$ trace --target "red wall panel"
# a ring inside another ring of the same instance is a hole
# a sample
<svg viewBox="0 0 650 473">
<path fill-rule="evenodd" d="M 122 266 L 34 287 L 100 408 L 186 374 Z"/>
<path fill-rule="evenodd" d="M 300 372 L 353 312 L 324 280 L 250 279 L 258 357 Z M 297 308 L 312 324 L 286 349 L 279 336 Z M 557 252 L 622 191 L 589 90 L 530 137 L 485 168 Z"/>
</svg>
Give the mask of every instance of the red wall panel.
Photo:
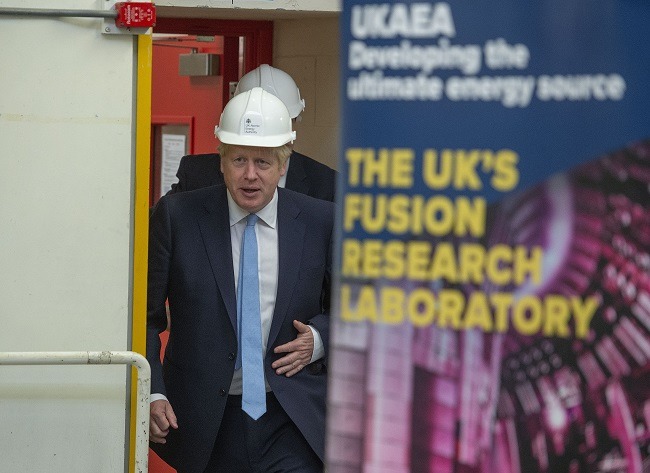
<svg viewBox="0 0 650 473">
<path fill-rule="evenodd" d="M 223 107 L 222 92 L 223 82 L 222 75 L 216 76 L 202 76 L 192 77 L 179 75 L 179 54 L 189 54 L 194 47 L 200 53 L 210 53 L 222 55 L 223 51 L 223 37 L 216 37 L 214 42 L 201 42 L 184 40 L 180 41 L 169 40 L 163 41 L 156 39 L 153 44 L 152 103 L 152 116 L 193 116 L 193 135 L 189 143 L 189 151 L 194 154 L 215 152 L 218 142 L 214 135 L 214 128 L 218 121 Z"/>
</svg>

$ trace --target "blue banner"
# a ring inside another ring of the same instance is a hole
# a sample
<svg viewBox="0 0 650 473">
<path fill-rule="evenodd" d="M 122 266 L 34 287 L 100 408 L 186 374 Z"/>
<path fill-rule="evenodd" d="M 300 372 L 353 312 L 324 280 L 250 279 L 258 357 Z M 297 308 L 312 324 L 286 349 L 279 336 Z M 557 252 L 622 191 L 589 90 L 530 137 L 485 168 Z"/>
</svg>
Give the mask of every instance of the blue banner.
<svg viewBox="0 0 650 473">
<path fill-rule="evenodd" d="M 335 321 L 331 344 L 327 472 L 545 472 L 646 471 L 650 462 L 650 91 L 650 5 L 644 1 L 582 0 L 518 0 L 378 3 L 345 0 L 341 17 L 341 135 Z"/>
</svg>

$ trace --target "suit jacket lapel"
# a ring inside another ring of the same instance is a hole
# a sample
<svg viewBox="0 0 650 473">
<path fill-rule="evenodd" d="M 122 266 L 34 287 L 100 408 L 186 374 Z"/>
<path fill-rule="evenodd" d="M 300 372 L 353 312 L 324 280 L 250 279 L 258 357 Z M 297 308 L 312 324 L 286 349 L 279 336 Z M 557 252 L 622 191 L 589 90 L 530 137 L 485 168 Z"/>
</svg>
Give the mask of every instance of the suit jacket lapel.
<svg viewBox="0 0 650 473">
<path fill-rule="evenodd" d="M 304 224 L 298 221 L 297 217 L 300 211 L 291 198 L 284 194 L 283 189 L 278 189 L 278 235 L 279 251 L 278 256 L 279 260 L 278 285 L 274 314 L 269 334 L 267 346 L 269 350 L 272 346 L 286 317 L 289 304 L 298 276 L 300 266 L 304 236 L 306 230 Z"/>
<path fill-rule="evenodd" d="M 303 194 L 309 195 L 309 186 L 306 173 L 304 168 L 302 159 L 296 152 L 292 152 L 289 164 L 285 186 L 287 188 Z"/>
<path fill-rule="evenodd" d="M 232 324 L 236 332 L 237 321 L 236 300 L 234 281 L 228 207 L 225 186 L 218 188 L 204 204 L 206 212 L 199 220 L 199 225 L 212 271 Z"/>
</svg>

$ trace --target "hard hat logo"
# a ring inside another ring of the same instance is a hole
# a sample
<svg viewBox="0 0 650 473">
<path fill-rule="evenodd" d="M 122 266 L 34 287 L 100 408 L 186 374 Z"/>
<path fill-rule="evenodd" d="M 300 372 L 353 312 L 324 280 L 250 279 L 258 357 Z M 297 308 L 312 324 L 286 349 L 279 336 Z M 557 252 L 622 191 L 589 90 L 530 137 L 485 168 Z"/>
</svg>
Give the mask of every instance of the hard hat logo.
<svg viewBox="0 0 650 473">
<path fill-rule="evenodd" d="M 278 147 L 293 141 L 296 135 L 292 128 L 292 122 L 287 108 L 279 98 L 259 87 L 255 87 L 251 90 L 235 96 L 226 105 L 220 119 L 220 123 L 215 128 L 215 134 L 222 143 L 245 146 L 268 147 Z"/>
<path fill-rule="evenodd" d="M 240 132 L 241 135 L 264 135 L 263 118 L 260 114 L 250 112 L 244 116 L 245 120 L 242 120 L 242 126 Z"/>
</svg>

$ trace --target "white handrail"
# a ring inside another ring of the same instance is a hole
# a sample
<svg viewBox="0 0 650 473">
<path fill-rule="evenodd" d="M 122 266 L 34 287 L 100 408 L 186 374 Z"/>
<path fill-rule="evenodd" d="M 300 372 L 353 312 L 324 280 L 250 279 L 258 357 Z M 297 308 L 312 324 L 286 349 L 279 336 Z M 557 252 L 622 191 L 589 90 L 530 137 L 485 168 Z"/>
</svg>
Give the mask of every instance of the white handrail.
<svg viewBox="0 0 650 473">
<path fill-rule="evenodd" d="M 0 352 L 0 365 L 70 365 L 93 364 L 130 364 L 138 369 L 137 390 L 135 457 L 135 473 L 147 473 L 148 469 L 149 406 L 150 398 L 151 370 L 146 358 L 136 352 L 126 351 L 80 351 L 76 352 Z"/>
</svg>

